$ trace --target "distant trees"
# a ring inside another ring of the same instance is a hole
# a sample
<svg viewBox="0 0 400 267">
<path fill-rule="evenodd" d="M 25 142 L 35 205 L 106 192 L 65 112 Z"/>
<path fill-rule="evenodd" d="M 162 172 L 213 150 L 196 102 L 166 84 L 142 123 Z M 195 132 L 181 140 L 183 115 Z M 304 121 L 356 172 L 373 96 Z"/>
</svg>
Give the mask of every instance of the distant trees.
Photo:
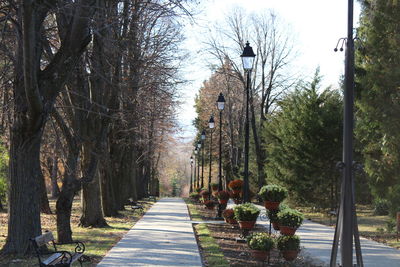
<svg viewBox="0 0 400 267">
<path fill-rule="evenodd" d="M 392 214 L 400 210 L 400 206 L 398 200 L 400 196 L 400 122 L 399 118 L 400 110 L 399 92 L 400 84 L 400 20 L 400 4 L 395 1 L 375 0 L 377 1 L 362 1 L 362 10 L 360 24 L 357 36 L 361 42 L 356 54 L 357 99 L 356 103 L 357 111 L 356 136 L 360 143 L 360 149 L 363 157 L 370 188 L 375 197 L 389 200 Z"/>
<path fill-rule="evenodd" d="M 268 155 L 266 170 L 269 178 L 273 181 L 285 185 L 291 193 L 292 197 L 300 203 L 326 208 L 331 205 L 335 208 L 337 184 L 339 173 L 334 166 L 341 160 L 342 142 L 342 100 L 339 91 L 327 88 L 321 92 L 320 87 L 321 78 L 318 71 L 311 82 L 301 82 L 296 89 L 278 102 L 277 110 L 266 118 L 269 122 L 264 133 L 268 141 L 266 148 Z"/>
</svg>

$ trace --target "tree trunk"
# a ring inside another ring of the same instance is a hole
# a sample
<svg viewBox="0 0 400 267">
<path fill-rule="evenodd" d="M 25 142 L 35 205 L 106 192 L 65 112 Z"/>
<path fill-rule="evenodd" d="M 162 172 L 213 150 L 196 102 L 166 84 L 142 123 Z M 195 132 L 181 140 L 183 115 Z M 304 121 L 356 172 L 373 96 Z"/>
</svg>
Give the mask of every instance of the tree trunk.
<svg viewBox="0 0 400 267">
<path fill-rule="evenodd" d="M 29 238 L 41 235 L 40 210 L 40 191 L 39 184 L 43 177 L 40 166 L 39 156 L 40 154 L 40 145 L 43 127 L 39 127 L 39 129 L 33 132 L 27 131 L 27 129 L 23 129 L 22 116 L 15 116 L 15 127 L 11 128 L 10 156 L 9 175 L 9 210 L 8 235 L 4 246 L 2 252 L 9 254 L 26 254 L 30 252 Z M 41 124 L 44 125 L 44 119 Z"/>
<path fill-rule="evenodd" d="M 251 115 L 251 121 L 253 136 L 255 146 L 256 158 L 257 167 L 258 173 L 258 180 L 257 178 L 258 190 L 256 191 L 259 191 L 261 187 L 265 184 L 265 179 L 264 164 L 263 156 L 264 152 L 262 146 L 261 148 L 260 139 L 258 135 L 257 127 L 256 123 L 255 114 L 253 102 L 253 97 L 252 95 L 250 103 Z"/>
<path fill-rule="evenodd" d="M 98 171 L 91 183 L 84 183 L 82 186 L 82 214 L 79 225 L 83 227 L 103 227 L 108 226 L 104 218 L 102 210 L 101 201 L 100 189 L 99 180 L 99 173 Z"/>
<path fill-rule="evenodd" d="M 53 162 L 51 168 L 51 176 L 50 174 L 51 182 L 51 196 L 56 199 L 59 196 L 60 192 L 60 191 L 57 180 L 58 172 L 58 158 L 55 154 L 52 160 Z"/>
<path fill-rule="evenodd" d="M 52 214 L 50 207 L 48 198 L 47 193 L 44 177 L 42 175 L 42 179 L 39 180 L 40 194 L 40 200 L 41 212 L 45 214 Z"/>
<path fill-rule="evenodd" d="M 107 226 L 102 210 L 101 201 L 101 197 L 99 179 L 99 174 L 98 170 L 97 170 L 93 179 L 90 183 L 83 183 L 82 188 L 82 195 L 81 199 L 82 203 L 82 214 L 79 225 L 83 227 L 102 227 Z M 90 162 L 93 155 L 91 155 L 93 146 L 89 144 L 84 144 L 84 156 L 82 164 L 82 170 L 89 169 Z"/>
<path fill-rule="evenodd" d="M 67 161 L 65 168 L 66 170 L 64 174 L 63 183 L 60 193 L 56 203 L 57 226 L 58 242 L 63 243 L 72 242 L 72 232 L 70 224 L 70 220 L 73 201 L 75 194 L 81 187 L 80 181 L 76 180 L 77 164 L 79 152 L 80 151 L 76 150 L 74 151 L 70 151 L 68 156 Z"/>
<path fill-rule="evenodd" d="M 100 168 L 99 173 L 100 171 L 100 182 L 102 201 L 103 215 L 109 217 L 118 215 L 117 204 L 114 191 L 115 192 L 112 181 L 113 177 L 112 172 L 120 173 L 116 169 L 111 167 L 112 165 L 110 157 L 111 151 L 112 150 L 108 149 L 109 153 L 107 158 Z"/>
</svg>

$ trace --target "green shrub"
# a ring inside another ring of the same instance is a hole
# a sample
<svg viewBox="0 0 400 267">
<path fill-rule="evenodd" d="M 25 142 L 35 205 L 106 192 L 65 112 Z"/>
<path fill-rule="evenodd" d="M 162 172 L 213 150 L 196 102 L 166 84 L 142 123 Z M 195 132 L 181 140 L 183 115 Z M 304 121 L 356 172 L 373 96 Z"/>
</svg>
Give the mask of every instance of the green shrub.
<svg viewBox="0 0 400 267">
<path fill-rule="evenodd" d="M 254 233 L 247 237 L 247 243 L 250 249 L 256 250 L 269 251 L 274 247 L 275 243 L 274 239 L 268 234 L 266 233 Z"/>
<path fill-rule="evenodd" d="M 260 209 L 259 209 L 254 205 L 250 203 L 246 203 L 244 204 L 238 205 L 234 207 L 235 219 L 238 221 L 256 221 L 258 216 L 260 212 Z"/>
<path fill-rule="evenodd" d="M 280 225 L 285 226 L 296 228 L 298 228 L 302 223 L 304 219 L 304 218 L 303 214 L 298 211 L 293 209 L 287 208 L 277 213 L 278 220 Z"/>
<path fill-rule="evenodd" d="M 374 215 L 388 215 L 389 213 L 389 201 L 385 199 L 376 199 L 374 202 Z"/>
<path fill-rule="evenodd" d="M 277 202 L 281 202 L 287 197 L 288 193 L 286 188 L 278 185 L 272 184 L 271 185 L 267 185 L 262 187 L 258 193 L 261 198 L 265 201 Z"/>
<path fill-rule="evenodd" d="M 198 200 L 200 196 L 198 193 L 194 192 L 190 193 L 189 197 L 193 199 Z"/>
<path fill-rule="evenodd" d="M 300 238 L 296 235 L 290 236 L 282 235 L 278 237 L 277 242 L 277 246 L 280 251 L 296 250 L 297 252 L 300 248 Z"/>
<path fill-rule="evenodd" d="M 392 233 L 395 232 L 396 222 L 394 219 L 391 219 L 387 221 L 386 224 L 386 229 L 388 233 Z"/>
</svg>

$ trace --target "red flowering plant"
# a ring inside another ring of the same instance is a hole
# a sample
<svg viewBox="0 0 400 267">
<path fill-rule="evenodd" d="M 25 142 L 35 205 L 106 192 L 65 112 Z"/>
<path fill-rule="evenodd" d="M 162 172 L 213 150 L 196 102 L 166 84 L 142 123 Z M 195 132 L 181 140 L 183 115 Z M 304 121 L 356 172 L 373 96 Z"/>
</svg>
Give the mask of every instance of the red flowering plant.
<svg viewBox="0 0 400 267">
<path fill-rule="evenodd" d="M 216 195 L 217 199 L 222 200 L 228 200 L 230 197 L 230 193 L 227 191 L 219 191 Z"/>
<path fill-rule="evenodd" d="M 226 209 L 222 212 L 222 216 L 226 219 L 234 219 L 234 210 L 232 209 Z"/>
<path fill-rule="evenodd" d="M 211 209 L 213 209 L 215 205 L 215 202 L 211 200 L 206 200 L 205 199 L 204 204 L 206 207 L 206 208 Z"/>
<path fill-rule="evenodd" d="M 237 179 L 232 181 L 228 184 L 228 186 L 229 188 L 234 191 L 241 190 L 243 186 L 243 181 L 239 179 Z"/>
</svg>

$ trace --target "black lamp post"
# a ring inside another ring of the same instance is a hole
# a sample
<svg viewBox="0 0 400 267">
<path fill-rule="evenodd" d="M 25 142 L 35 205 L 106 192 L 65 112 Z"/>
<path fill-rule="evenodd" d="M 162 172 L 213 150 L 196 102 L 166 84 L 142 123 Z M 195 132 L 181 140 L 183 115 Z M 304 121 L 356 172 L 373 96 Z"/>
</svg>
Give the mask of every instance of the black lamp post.
<svg viewBox="0 0 400 267">
<path fill-rule="evenodd" d="M 196 171 L 197 167 L 196 169 L 196 160 L 197 150 L 197 146 L 195 146 L 194 153 L 194 176 L 193 187 L 196 188 L 197 188 L 196 181 L 197 176 L 196 173 L 197 175 Z"/>
<path fill-rule="evenodd" d="M 197 143 L 197 146 L 195 150 L 195 154 L 197 154 L 197 187 L 199 190 L 200 186 L 200 153 L 201 143 L 199 140 Z"/>
<path fill-rule="evenodd" d="M 250 47 L 249 42 L 247 42 L 245 47 L 241 56 L 244 70 L 247 76 L 246 87 L 246 106 L 245 129 L 245 140 L 244 163 L 244 169 L 243 202 L 245 203 L 250 201 L 249 192 L 249 176 L 248 178 L 249 172 L 249 142 L 249 94 L 251 83 L 251 73 L 253 66 L 254 59 L 256 55 L 254 53 L 251 46 Z"/>
<path fill-rule="evenodd" d="M 209 177 L 208 184 L 209 198 L 211 198 L 211 183 L 212 161 L 212 138 L 213 130 L 215 126 L 214 118 L 211 114 L 211 116 L 209 120 L 210 136 L 210 141 L 209 158 Z"/>
<path fill-rule="evenodd" d="M 217 100 L 217 107 L 219 111 L 219 118 L 220 116 L 219 125 L 219 174 L 218 187 L 218 191 L 222 191 L 223 190 L 222 183 L 222 112 L 224 108 L 225 102 L 225 101 L 224 97 L 222 93 L 220 93 Z M 217 219 L 223 218 L 222 217 L 222 211 L 226 208 L 226 204 L 222 204 L 218 203 Z"/>
<path fill-rule="evenodd" d="M 219 119 L 220 117 L 219 124 L 219 171 L 218 190 L 221 191 L 222 191 L 223 187 L 222 189 L 222 112 L 224 108 L 225 102 L 224 95 L 221 93 L 220 93 L 217 100 L 217 107 L 219 111 Z"/>
<path fill-rule="evenodd" d="M 201 134 L 201 137 L 200 146 L 203 148 L 201 152 L 202 152 L 202 160 L 201 177 L 201 188 L 204 188 L 204 141 L 206 137 L 205 132 L 205 130 L 203 130 Z"/>
<path fill-rule="evenodd" d="M 363 267 L 363 263 L 356 216 L 353 173 L 354 169 L 353 156 L 353 131 L 354 117 L 353 113 L 354 103 L 354 53 L 353 22 L 353 16 L 354 0 L 348 0 L 348 23 L 346 43 L 345 71 L 344 106 L 343 150 L 343 162 L 338 163 L 342 170 L 342 181 L 341 188 L 340 205 L 331 255 L 331 259 L 330 266 L 336 266 L 337 249 L 340 242 L 341 256 L 341 266 L 345 267 L 349 267 L 353 266 L 353 236 L 356 253 L 357 265 Z"/>
<path fill-rule="evenodd" d="M 191 156 L 190 159 L 191 170 L 190 173 L 190 193 L 194 192 L 193 191 L 193 180 L 192 182 L 193 178 L 193 156 Z"/>
</svg>

